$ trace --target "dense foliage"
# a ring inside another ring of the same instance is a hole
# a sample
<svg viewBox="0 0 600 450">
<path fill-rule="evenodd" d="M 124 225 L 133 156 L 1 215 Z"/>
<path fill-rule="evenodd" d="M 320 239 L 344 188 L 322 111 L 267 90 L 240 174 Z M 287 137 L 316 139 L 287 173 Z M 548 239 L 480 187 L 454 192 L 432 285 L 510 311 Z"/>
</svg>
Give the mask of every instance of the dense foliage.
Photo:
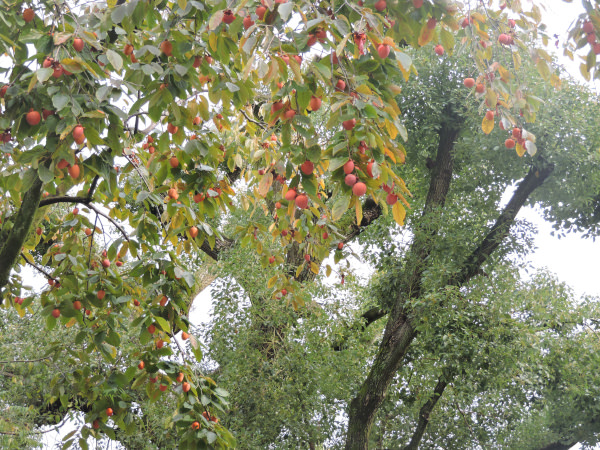
<svg viewBox="0 0 600 450">
<path fill-rule="evenodd" d="M 595 421 L 586 414 L 593 392 L 560 395 L 577 382 L 568 366 L 587 361 L 579 352 L 568 364 L 545 356 L 563 352 L 569 338 L 593 347 L 581 327 L 594 328 L 592 301 L 574 309 L 571 298 L 547 275 L 530 282 L 519 280 L 509 256 L 526 252 L 530 228 L 514 223 L 521 206 L 538 201 L 558 228 L 597 233 L 600 179 L 594 169 L 598 161 L 597 99 L 583 89 L 562 81 L 548 53 L 530 42 L 545 41 L 538 5 L 525 12 L 518 0 L 478 10 L 446 0 L 348 3 L 293 1 L 238 2 L 141 0 L 80 3 L 60 0 L 4 1 L 0 9 L 2 61 L 0 136 L 0 286 L 3 304 L 0 373 L 7 413 L 0 429 L 7 448 L 34 444 L 40 426 L 60 423 L 70 411 L 83 413 L 85 422 L 66 438 L 65 446 L 87 446 L 87 438 L 107 436 L 129 447 L 240 448 L 343 446 L 350 448 L 418 446 L 421 441 L 447 448 L 519 441 L 527 424 L 534 449 L 552 441 L 592 440 Z M 187 316 L 194 295 L 214 278 L 215 317 L 210 330 L 194 330 Z M 428 420 L 439 399 L 440 418 L 468 408 L 481 408 L 485 419 L 454 431 L 433 420 L 426 439 Z M 502 428 L 485 422 L 506 396 L 506 413 L 518 417 Z M 573 31 L 595 36 L 597 11 L 590 6 Z M 355 258 L 372 263 L 372 276 L 363 281 L 349 262 Z M 574 408 L 571 421 L 553 421 L 552 412 L 566 402 Z M 549 321 L 542 310 L 553 304 L 571 326 Z M 534 381 L 549 365 L 559 376 L 554 384 Z M 518 183 L 509 205 L 499 211 L 502 192 Z M 522 367 L 508 355 L 535 355 L 535 364 Z M 44 289 L 31 289 L 31 270 L 44 278 Z M 544 399 L 546 410 L 524 396 Z M 511 286 L 520 303 L 510 305 Z M 207 355 L 198 339 L 208 337 Z"/>
</svg>

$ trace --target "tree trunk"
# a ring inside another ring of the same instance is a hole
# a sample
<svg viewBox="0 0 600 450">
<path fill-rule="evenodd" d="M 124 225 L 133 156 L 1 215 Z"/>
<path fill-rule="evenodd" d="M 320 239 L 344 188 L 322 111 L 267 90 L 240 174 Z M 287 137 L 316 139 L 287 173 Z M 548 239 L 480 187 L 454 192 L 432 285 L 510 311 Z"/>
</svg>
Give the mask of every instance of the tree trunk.
<svg viewBox="0 0 600 450">
<path fill-rule="evenodd" d="M 33 184 L 25 194 L 20 208 L 15 217 L 12 228 L 5 242 L 0 242 L 0 291 L 7 285 L 9 280 L 11 271 L 19 256 L 24 242 L 28 235 L 42 195 L 43 181 L 36 175 Z M 2 298 L 0 298 L 0 305 L 2 302 Z"/>
</svg>

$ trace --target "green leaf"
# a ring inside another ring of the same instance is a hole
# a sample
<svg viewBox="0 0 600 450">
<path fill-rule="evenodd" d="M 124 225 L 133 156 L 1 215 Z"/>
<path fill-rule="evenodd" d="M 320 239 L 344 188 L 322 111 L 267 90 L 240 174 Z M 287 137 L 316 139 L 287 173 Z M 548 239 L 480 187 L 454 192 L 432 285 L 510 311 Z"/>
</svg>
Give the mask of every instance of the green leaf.
<svg viewBox="0 0 600 450">
<path fill-rule="evenodd" d="M 38 167 L 38 174 L 40 178 L 44 183 L 48 183 L 54 180 L 54 175 L 44 164 L 40 164 Z"/>
<path fill-rule="evenodd" d="M 67 95 L 62 93 L 58 93 L 52 97 L 52 100 L 54 108 L 58 111 L 62 110 L 69 102 L 71 98 Z"/>
<path fill-rule="evenodd" d="M 120 72 L 123 66 L 123 62 L 122 58 L 119 54 L 114 51 L 109 49 L 106 54 L 107 58 L 113 67 L 117 72 Z"/>
<path fill-rule="evenodd" d="M 170 328 L 171 330 L 169 323 L 163 318 L 158 316 L 154 318 L 157 325 L 164 331 L 168 333 L 170 332 Z"/>
<path fill-rule="evenodd" d="M 332 209 L 332 220 L 335 221 L 339 220 L 342 216 L 348 209 L 350 204 L 351 197 L 352 195 L 350 190 L 349 192 L 341 194 L 335 202 Z"/>
</svg>

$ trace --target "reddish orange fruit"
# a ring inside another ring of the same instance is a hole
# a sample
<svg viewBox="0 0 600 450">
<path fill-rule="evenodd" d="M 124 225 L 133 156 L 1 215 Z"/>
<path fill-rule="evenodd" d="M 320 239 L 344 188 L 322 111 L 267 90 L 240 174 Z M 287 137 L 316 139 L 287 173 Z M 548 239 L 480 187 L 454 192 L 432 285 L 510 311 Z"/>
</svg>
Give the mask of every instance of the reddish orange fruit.
<svg viewBox="0 0 600 450">
<path fill-rule="evenodd" d="M 179 196 L 179 195 L 176 189 L 174 188 L 170 188 L 168 191 L 168 196 L 172 199 L 177 200 Z"/>
<path fill-rule="evenodd" d="M 247 15 L 243 20 L 243 25 L 245 29 L 247 29 L 254 25 L 254 21 L 251 19 L 250 15 Z"/>
<path fill-rule="evenodd" d="M 344 172 L 347 176 L 347 174 L 351 174 L 354 170 L 355 165 L 353 161 L 351 160 L 350 160 L 346 162 L 343 167 L 344 168 Z"/>
<path fill-rule="evenodd" d="M 380 58 L 384 59 L 388 57 L 390 53 L 390 46 L 386 44 L 380 44 L 377 48 L 378 53 Z"/>
<path fill-rule="evenodd" d="M 129 56 L 133 54 L 134 49 L 132 45 L 130 44 L 126 44 L 123 51 L 125 55 Z"/>
<path fill-rule="evenodd" d="M 56 308 L 56 309 L 53 310 L 52 313 L 51 313 L 54 318 L 58 318 L 60 315 L 60 310 Z"/>
<path fill-rule="evenodd" d="M 138 367 L 139 370 L 143 370 L 145 366 L 145 365 L 144 361 L 140 361 L 140 362 L 137 367 Z"/>
<path fill-rule="evenodd" d="M 177 133 L 178 129 L 178 127 L 173 125 L 174 124 L 168 123 L 167 127 L 167 131 L 171 134 L 173 134 Z"/>
<path fill-rule="evenodd" d="M 468 88 L 471 88 L 475 86 L 475 80 L 472 78 L 465 78 L 463 82 L 464 86 Z"/>
<path fill-rule="evenodd" d="M 184 393 L 188 392 L 191 388 L 191 387 L 190 383 L 186 382 L 185 381 L 182 385 L 182 389 Z"/>
<path fill-rule="evenodd" d="M 309 105 L 312 111 L 316 111 L 320 109 L 322 102 L 321 97 L 311 96 L 311 101 L 310 99 Z"/>
<path fill-rule="evenodd" d="M 36 229 L 36 233 L 37 235 L 41 235 L 43 231 L 41 227 L 37 227 Z"/>
<path fill-rule="evenodd" d="M 377 11 L 381 12 L 386 9 L 387 5 L 386 0 L 378 0 L 375 4 L 374 6 Z"/>
<path fill-rule="evenodd" d="M 300 167 L 300 169 L 304 175 L 311 175 L 314 171 L 314 163 L 308 160 L 307 159 Z"/>
<path fill-rule="evenodd" d="M 34 110 L 31 108 L 29 112 L 26 115 L 26 119 L 27 123 L 31 126 L 35 126 L 38 125 L 41 120 L 41 116 L 39 112 Z"/>
<path fill-rule="evenodd" d="M 160 50 L 167 56 L 171 56 L 173 47 L 171 42 L 167 40 L 164 41 L 160 43 Z"/>
<path fill-rule="evenodd" d="M 189 231 L 190 235 L 192 238 L 196 238 L 198 235 L 198 228 L 194 226 L 192 226 Z"/>
<path fill-rule="evenodd" d="M 108 417 L 112 416 L 113 414 L 113 412 L 112 407 L 111 409 L 110 407 L 106 409 L 106 413 Z"/>
<path fill-rule="evenodd" d="M 295 190 L 296 189 L 291 189 L 287 191 L 284 198 L 288 201 L 292 201 L 296 198 L 297 194 Z"/>
<path fill-rule="evenodd" d="M 73 178 L 75 179 L 79 177 L 80 173 L 80 168 L 77 164 L 73 164 L 75 165 L 70 166 L 68 170 L 69 175 Z"/>
<path fill-rule="evenodd" d="M 83 50 L 85 43 L 84 45 L 84 41 L 80 38 L 75 38 L 73 41 L 73 47 L 77 52 L 81 52 Z"/>
<path fill-rule="evenodd" d="M 259 20 L 263 20 L 267 9 L 265 6 L 259 6 L 258 8 L 257 6 L 256 13 L 257 15 Z"/>
<path fill-rule="evenodd" d="M 176 156 L 172 156 L 169 161 L 170 164 L 172 168 L 174 168 L 178 167 L 179 163 L 178 158 Z"/>
<path fill-rule="evenodd" d="M 73 302 L 73 306 L 76 310 L 80 310 L 82 306 L 81 302 L 78 300 L 77 300 Z"/>
<path fill-rule="evenodd" d="M 154 324 L 151 324 L 147 329 L 150 334 L 154 334 L 156 330 L 156 328 Z"/>
<path fill-rule="evenodd" d="M 307 209 L 308 207 L 308 197 L 304 194 L 299 194 L 295 199 L 295 203 L 298 208 L 303 209 Z"/>
<path fill-rule="evenodd" d="M 359 197 L 365 194 L 367 189 L 366 184 L 362 182 L 357 182 L 352 188 L 353 194 Z"/>
<path fill-rule="evenodd" d="M 443 46 L 441 45 L 437 45 L 434 49 L 435 52 L 438 56 L 442 56 L 443 55 L 445 51 Z"/>
<path fill-rule="evenodd" d="M 76 143 L 79 145 L 83 144 L 85 140 L 84 127 L 80 125 L 77 125 L 73 130 L 72 135 Z"/>
<path fill-rule="evenodd" d="M 356 123 L 356 119 L 353 118 L 342 122 L 342 125 L 345 130 L 351 130 L 355 127 Z"/>
<path fill-rule="evenodd" d="M 490 110 L 488 110 L 485 115 L 485 119 L 489 121 L 493 121 L 494 119 L 494 112 Z"/>
<path fill-rule="evenodd" d="M 200 426 L 199 422 L 196 421 L 192 423 L 191 427 L 193 430 L 197 430 L 201 427 Z"/>
<path fill-rule="evenodd" d="M 29 8 L 28 8 L 23 11 L 23 18 L 27 24 L 34 20 L 35 15 L 33 9 Z"/>
<path fill-rule="evenodd" d="M 97 293 L 97 298 L 101 300 L 105 297 L 105 291 L 103 290 L 99 290 Z"/>
<path fill-rule="evenodd" d="M 182 332 L 182 338 L 183 340 L 187 340 L 189 338 L 189 334 L 185 332 Z"/>
<path fill-rule="evenodd" d="M 509 138 L 505 140 L 505 145 L 507 149 L 511 149 L 515 147 L 515 141 L 513 139 Z"/>
<path fill-rule="evenodd" d="M 181 383 L 182 381 L 183 383 L 184 378 L 184 374 L 180 372 L 177 376 L 176 378 L 177 382 Z"/>
</svg>

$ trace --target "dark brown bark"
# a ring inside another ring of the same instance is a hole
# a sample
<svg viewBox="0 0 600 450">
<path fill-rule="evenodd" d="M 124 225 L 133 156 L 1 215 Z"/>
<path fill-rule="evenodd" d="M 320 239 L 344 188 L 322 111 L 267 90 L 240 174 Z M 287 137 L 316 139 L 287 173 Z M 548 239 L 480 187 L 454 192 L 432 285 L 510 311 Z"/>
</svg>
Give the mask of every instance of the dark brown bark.
<svg viewBox="0 0 600 450">
<path fill-rule="evenodd" d="M 221 239 L 217 238 L 214 247 L 212 248 L 206 239 L 199 248 L 211 258 L 216 261 L 218 261 L 220 253 L 232 247 L 235 243 L 235 241 L 227 238 Z"/>
<path fill-rule="evenodd" d="M 13 227 L 7 237 L 5 242 L 0 242 L 0 291 L 8 284 L 11 271 L 15 263 L 21 252 L 22 246 L 30 231 L 42 194 L 43 182 L 36 174 L 35 180 L 29 190 L 25 193 L 20 207 L 13 222 Z M 0 305 L 3 300 L 0 297 Z"/>
<path fill-rule="evenodd" d="M 462 270 L 451 279 L 449 284 L 454 285 L 461 285 L 465 283 L 478 273 L 481 266 L 486 260 L 500 244 L 504 238 L 508 235 L 510 227 L 514 222 L 516 216 L 531 194 L 537 187 L 541 186 L 548 177 L 554 171 L 554 165 L 550 164 L 540 168 L 532 167 L 524 179 L 520 182 L 511 199 L 503 210 L 490 231 L 476 250 L 470 256 L 463 266 Z"/>
<path fill-rule="evenodd" d="M 435 164 L 432 168 L 430 185 L 427 196 L 420 228 L 416 230 L 413 242 L 409 250 L 406 265 L 407 271 L 398 275 L 401 279 L 402 287 L 394 303 L 379 350 L 372 366 L 371 370 L 356 396 L 350 403 L 349 412 L 349 422 L 345 449 L 350 450 L 367 450 L 370 431 L 377 411 L 383 402 L 385 394 L 401 364 L 416 333 L 412 319 L 404 312 L 404 302 L 409 298 L 419 298 L 421 290 L 421 276 L 426 267 L 428 257 L 433 247 L 433 239 L 437 232 L 439 221 L 429 220 L 430 216 L 435 216 L 444 205 L 451 183 L 454 164 L 453 149 L 460 127 L 458 122 L 446 121 L 439 130 L 439 141 Z M 446 117 L 452 117 L 452 109 L 449 105 L 445 112 Z"/>
<path fill-rule="evenodd" d="M 417 450 L 428 425 L 430 416 L 434 408 L 441 397 L 447 385 L 447 380 L 445 375 L 442 375 L 434 389 L 432 396 L 428 400 L 421 408 L 419 412 L 419 420 L 415 431 L 408 445 L 403 450 Z"/>
</svg>

